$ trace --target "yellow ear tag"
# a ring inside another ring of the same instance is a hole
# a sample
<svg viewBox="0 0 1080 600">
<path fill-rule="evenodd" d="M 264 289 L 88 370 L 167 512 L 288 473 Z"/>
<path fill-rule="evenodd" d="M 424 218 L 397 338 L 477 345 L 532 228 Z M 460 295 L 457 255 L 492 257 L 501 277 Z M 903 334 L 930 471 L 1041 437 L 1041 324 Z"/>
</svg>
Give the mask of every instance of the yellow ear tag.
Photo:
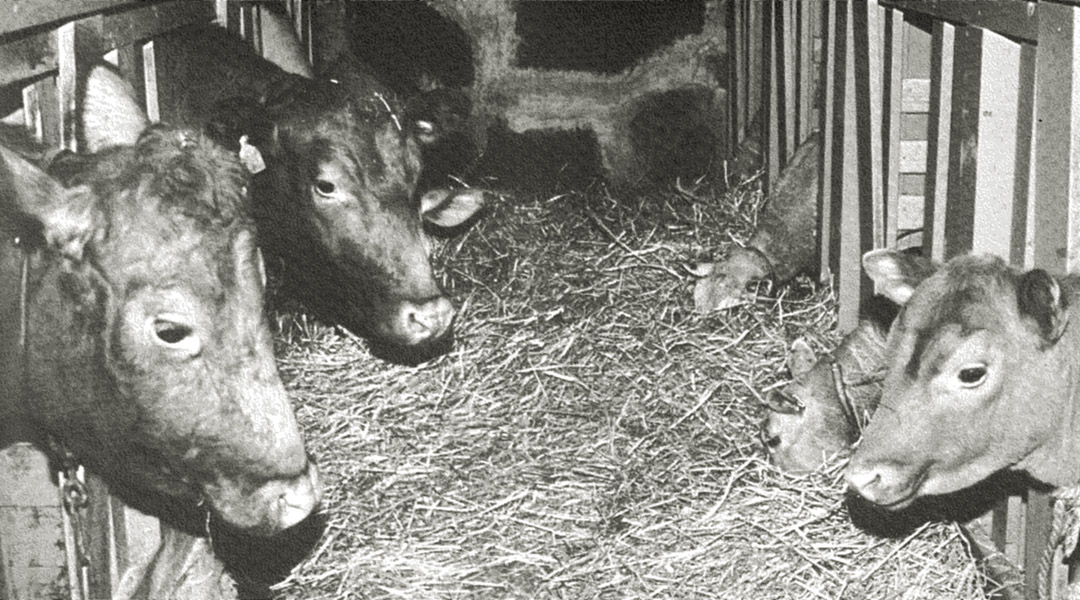
<svg viewBox="0 0 1080 600">
<path fill-rule="evenodd" d="M 240 145 L 239 158 L 243 164 L 252 175 L 257 174 L 266 169 L 264 160 L 258 148 L 248 143 L 248 136 L 244 135 L 239 139 Z"/>
</svg>

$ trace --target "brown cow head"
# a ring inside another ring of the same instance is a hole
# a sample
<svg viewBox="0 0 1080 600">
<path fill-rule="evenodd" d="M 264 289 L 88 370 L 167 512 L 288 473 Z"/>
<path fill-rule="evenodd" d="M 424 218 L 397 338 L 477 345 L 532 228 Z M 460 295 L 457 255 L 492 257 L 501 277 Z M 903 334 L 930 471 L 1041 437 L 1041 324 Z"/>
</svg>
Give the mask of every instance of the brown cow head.
<svg viewBox="0 0 1080 600">
<path fill-rule="evenodd" d="M 421 354 L 449 338 L 455 310 L 434 279 L 424 226 L 453 227 L 467 221 L 485 201 L 483 191 L 438 189 L 416 194 L 421 154 L 403 114 L 388 91 L 368 79 L 363 73 L 346 71 L 333 80 L 309 80 L 298 77 L 283 80 L 261 101 L 234 99 L 218 104 L 215 139 L 234 144 L 243 136 L 261 154 L 266 171 L 255 176 L 252 190 L 262 246 L 281 268 L 288 290 L 316 314 L 376 342 Z"/>
<path fill-rule="evenodd" d="M 800 339 L 793 343 L 788 358 L 788 367 L 793 379 L 782 387 L 772 391 L 765 398 L 770 411 L 762 425 L 761 436 L 771 459 L 781 470 L 794 473 L 807 472 L 819 467 L 827 460 L 848 450 L 861 434 L 861 427 L 875 411 L 880 398 L 880 371 L 883 362 L 884 334 L 877 324 L 863 319 L 858 327 L 846 336 L 831 356 L 818 358 L 808 343 Z"/>
<path fill-rule="evenodd" d="M 1021 273 L 994 256 L 962 256 L 952 260 L 916 288 L 906 276 L 906 256 L 888 251 L 874 251 L 864 256 L 864 269 L 886 295 L 905 306 L 890 332 L 886 353 L 888 368 L 881 404 L 847 470 L 849 486 L 870 501 L 888 508 L 902 508 L 921 495 L 950 493 L 972 485 L 1005 468 L 1020 469 L 1053 486 L 1076 482 L 1080 474 L 1070 458 L 1073 449 L 1065 442 L 1077 431 L 1071 407 L 1075 384 L 1077 336 L 1066 335 L 1071 287 L 1040 270 Z"/>
<path fill-rule="evenodd" d="M 208 140 L 188 131 L 156 126 L 143 132 L 134 146 L 116 146 L 92 156 L 68 156 L 55 167 L 63 186 L 12 152 L 2 150 L 0 178 L 5 184 L 4 212 L 26 218 L 23 244 L 30 250 L 26 347 L 4 355 L 6 372 L 18 374 L 22 416 L 58 440 L 129 503 L 161 513 L 205 503 L 225 521 L 244 531 L 265 535 L 292 526 L 309 514 L 320 498 L 316 467 L 308 458 L 290 403 L 277 373 L 262 302 L 263 282 L 246 195 L 247 176 L 237 159 Z M 8 328 L 2 343 L 8 348 L 20 347 Z M 4 314 L 5 322 L 21 321 L 17 314 Z M 129 116 L 142 119 L 132 106 Z"/>
</svg>

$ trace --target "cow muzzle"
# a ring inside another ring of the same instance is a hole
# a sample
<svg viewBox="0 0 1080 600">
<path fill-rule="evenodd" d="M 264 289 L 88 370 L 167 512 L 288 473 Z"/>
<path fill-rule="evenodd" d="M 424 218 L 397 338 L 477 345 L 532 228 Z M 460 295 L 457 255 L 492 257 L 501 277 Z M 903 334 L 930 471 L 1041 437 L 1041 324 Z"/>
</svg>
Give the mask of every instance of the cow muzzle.
<svg viewBox="0 0 1080 600">
<path fill-rule="evenodd" d="M 308 461 L 302 472 L 297 476 L 274 479 L 264 482 L 253 490 L 241 483 L 233 481 L 221 481 L 205 489 L 212 507 L 227 524 L 246 533 L 262 536 L 274 535 L 303 521 L 315 510 L 321 500 L 322 491 L 318 469 L 314 462 Z M 251 491 L 244 493 L 245 488 Z"/>
<path fill-rule="evenodd" d="M 447 335 L 454 319 L 455 311 L 451 303 L 447 298 L 440 296 L 421 302 L 402 301 L 398 306 L 397 310 L 391 321 L 388 333 L 392 340 L 403 346 L 417 346 L 433 343 Z"/>
<path fill-rule="evenodd" d="M 867 500 L 889 510 L 898 510 L 909 506 L 919 495 L 920 490 L 927 476 L 927 469 L 912 470 L 890 463 L 864 464 L 854 460 L 849 464 L 845 477 L 849 488 Z"/>
</svg>

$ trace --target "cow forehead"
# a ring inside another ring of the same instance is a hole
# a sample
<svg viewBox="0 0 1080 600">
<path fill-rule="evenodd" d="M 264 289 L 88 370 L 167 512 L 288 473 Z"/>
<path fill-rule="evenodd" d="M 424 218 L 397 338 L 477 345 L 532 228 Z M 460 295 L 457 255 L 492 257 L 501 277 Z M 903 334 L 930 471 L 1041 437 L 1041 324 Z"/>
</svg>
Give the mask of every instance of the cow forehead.
<svg viewBox="0 0 1080 600">
<path fill-rule="evenodd" d="M 972 257 L 972 261 L 956 259 L 932 277 L 923 282 L 901 312 L 889 337 L 887 356 L 894 374 L 904 373 L 907 380 L 914 381 L 921 372 L 932 376 L 935 371 L 963 341 L 978 333 L 989 344 L 1012 347 L 1025 335 L 1016 301 L 1016 276 L 1001 260 Z"/>
<path fill-rule="evenodd" d="M 926 331 L 936 331 L 950 324 L 958 325 L 964 331 L 979 329 L 1006 329 L 1019 319 L 1016 296 L 1016 276 L 1000 259 L 979 257 L 964 257 L 952 261 L 918 287 L 900 315 L 899 323 L 902 329 Z"/>
<path fill-rule="evenodd" d="M 252 227 L 247 216 L 246 174 L 239 162 L 229 153 L 202 138 L 184 131 L 162 128 L 143 136 L 135 147 L 104 155 L 90 170 L 79 175 L 94 190 L 97 207 L 104 217 L 104 228 L 96 244 L 97 261 L 107 278 L 117 283 L 130 280 L 154 281 L 181 278 L 219 285 L 223 276 L 231 283 L 228 253 L 231 242 L 238 232 Z"/>
</svg>

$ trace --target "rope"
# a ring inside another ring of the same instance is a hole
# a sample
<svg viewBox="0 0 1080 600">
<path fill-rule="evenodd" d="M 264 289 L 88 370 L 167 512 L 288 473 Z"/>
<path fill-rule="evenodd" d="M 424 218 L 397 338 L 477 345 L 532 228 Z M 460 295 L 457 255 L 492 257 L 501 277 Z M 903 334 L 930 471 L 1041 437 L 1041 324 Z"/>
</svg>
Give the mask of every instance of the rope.
<svg viewBox="0 0 1080 600">
<path fill-rule="evenodd" d="M 1052 502 L 1052 522 L 1050 538 L 1043 552 L 1039 565 L 1038 596 L 1040 600 L 1049 600 L 1054 597 L 1053 578 L 1055 559 L 1058 549 L 1062 551 L 1062 563 L 1073 555 L 1080 540 L 1080 485 L 1055 489 L 1051 494 Z M 1066 598 L 1069 600 L 1080 600 L 1080 586 L 1068 585 Z"/>
</svg>

